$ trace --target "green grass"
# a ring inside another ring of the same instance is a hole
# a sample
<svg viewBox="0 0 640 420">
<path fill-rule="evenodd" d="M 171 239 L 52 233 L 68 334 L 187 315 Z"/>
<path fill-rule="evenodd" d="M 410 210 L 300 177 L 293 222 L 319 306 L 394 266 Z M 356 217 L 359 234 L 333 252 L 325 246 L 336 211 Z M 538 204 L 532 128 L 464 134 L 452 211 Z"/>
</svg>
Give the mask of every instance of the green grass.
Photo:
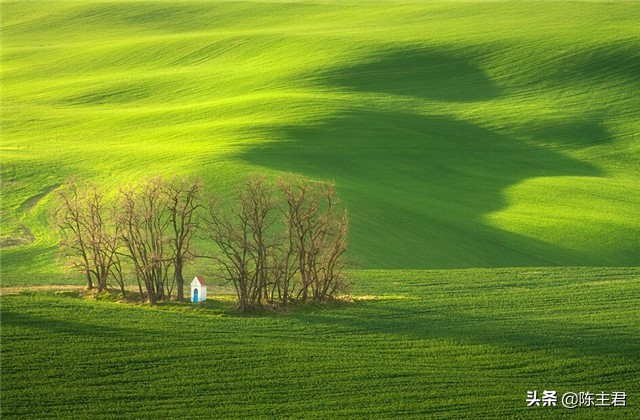
<svg viewBox="0 0 640 420">
<path fill-rule="evenodd" d="M 448 268 L 561 265 L 640 266 L 640 152 L 638 111 L 640 74 L 640 8 L 633 2 L 336 2 L 4 1 L 2 7 L 2 275 L 52 275 L 61 272 L 62 262 L 56 259 L 55 236 L 48 224 L 52 190 L 71 175 L 96 181 L 109 190 L 146 175 L 183 173 L 202 176 L 211 190 L 224 190 L 248 173 L 292 171 L 335 181 L 352 217 L 351 255 L 367 268 Z"/>
<path fill-rule="evenodd" d="M 478 418 L 637 418 L 640 414 L 637 398 L 640 387 L 640 312 L 638 308 L 639 269 L 611 268 L 528 269 L 414 271 L 356 271 L 357 295 L 369 298 L 346 303 L 299 308 L 286 313 L 239 316 L 231 309 L 229 300 L 213 300 L 202 306 L 170 304 L 151 307 L 75 298 L 72 292 L 30 292 L 2 297 L 2 417 L 153 418 L 313 417 Z M 570 392 L 627 392 L 627 408 L 585 408 L 576 412 L 559 407 L 526 408 L 527 390 Z"/>
<path fill-rule="evenodd" d="M 638 292 L 640 257 L 640 118 L 640 7 L 633 1 L 484 1 L 452 2 L 374 1 L 77 1 L 1 1 L 1 209 L 0 268 L 2 286 L 83 284 L 80 277 L 66 277 L 49 221 L 53 192 L 70 176 L 91 180 L 110 190 L 148 175 L 196 175 L 204 178 L 208 190 L 226 192 L 247 174 L 293 172 L 335 181 L 351 217 L 350 256 L 371 270 L 353 271 L 356 296 L 369 296 L 356 302 L 296 308 L 289 313 L 238 315 L 227 296 L 198 307 L 169 303 L 153 307 L 79 298 L 72 292 L 29 291 L 1 297 L 1 417 L 217 418 L 275 416 L 416 418 L 639 417 L 640 363 Z M 560 408 L 525 408 L 527 390 L 628 392 L 628 407 L 570 411 Z M 203 262 L 189 270 L 208 273 Z"/>
</svg>

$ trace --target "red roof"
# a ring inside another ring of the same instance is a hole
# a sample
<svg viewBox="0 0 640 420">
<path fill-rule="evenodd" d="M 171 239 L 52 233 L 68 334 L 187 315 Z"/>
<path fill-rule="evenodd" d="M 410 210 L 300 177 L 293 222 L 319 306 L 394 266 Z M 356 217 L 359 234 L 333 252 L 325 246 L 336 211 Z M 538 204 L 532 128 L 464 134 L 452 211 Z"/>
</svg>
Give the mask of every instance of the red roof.
<svg viewBox="0 0 640 420">
<path fill-rule="evenodd" d="M 202 276 L 196 276 L 196 277 L 200 283 L 202 285 L 206 286 L 207 284 Z"/>
</svg>

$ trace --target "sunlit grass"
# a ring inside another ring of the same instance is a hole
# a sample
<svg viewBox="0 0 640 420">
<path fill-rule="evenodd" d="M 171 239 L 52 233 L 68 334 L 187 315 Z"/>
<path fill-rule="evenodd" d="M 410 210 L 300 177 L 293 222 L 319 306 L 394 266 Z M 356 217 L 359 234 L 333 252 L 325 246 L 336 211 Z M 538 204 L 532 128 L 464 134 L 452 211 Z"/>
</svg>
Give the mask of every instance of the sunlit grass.
<svg viewBox="0 0 640 420">
<path fill-rule="evenodd" d="M 638 53 L 640 10 L 631 2 L 465 2 L 461 3 L 347 2 L 300 3 L 206 2 L 2 2 L 2 242 L 29 242 L 25 227 L 35 235 L 34 244 L 2 249 L 2 273 L 61 271 L 48 221 L 50 197 L 24 204 L 71 176 L 94 180 L 109 189 L 148 175 L 190 174 L 204 177 L 208 190 L 227 190 L 247 173 L 292 171 L 335 181 L 352 218 L 351 255 L 368 268 L 442 268 L 565 265 L 639 265 L 640 193 L 638 126 L 640 57 Z"/>
</svg>

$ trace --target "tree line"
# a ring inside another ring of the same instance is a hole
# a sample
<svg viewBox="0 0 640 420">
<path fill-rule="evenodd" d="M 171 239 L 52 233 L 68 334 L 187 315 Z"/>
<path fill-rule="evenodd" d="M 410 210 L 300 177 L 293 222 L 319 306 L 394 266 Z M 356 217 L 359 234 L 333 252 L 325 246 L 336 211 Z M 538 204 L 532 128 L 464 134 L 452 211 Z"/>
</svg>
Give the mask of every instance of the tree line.
<svg viewBox="0 0 640 420">
<path fill-rule="evenodd" d="M 112 197 L 96 185 L 70 181 L 59 192 L 54 218 L 63 238 L 61 244 L 71 266 L 83 274 L 88 288 L 102 291 L 117 287 L 125 297 L 127 279 L 135 278 L 141 298 L 152 304 L 174 297 L 180 301 L 184 300 L 184 269 L 196 258 L 208 259 L 217 277 L 233 285 L 237 296 L 238 307 L 242 310 L 265 304 L 289 304 L 296 301 L 302 302 L 327 300 L 348 289 L 348 283 L 345 275 L 348 222 L 347 212 L 340 207 L 334 184 L 312 181 L 291 175 L 279 178 L 273 182 L 262 176 L 254 175 L 238 186 L 232 199 L 223 200 L 219 195 L 206 195 L 202 182 L 181 178 L 149 178 L 135 185 L 123 187 Z M 195 238 L 206 244 L 206 249 L 195 250 Z"/>
</svg>

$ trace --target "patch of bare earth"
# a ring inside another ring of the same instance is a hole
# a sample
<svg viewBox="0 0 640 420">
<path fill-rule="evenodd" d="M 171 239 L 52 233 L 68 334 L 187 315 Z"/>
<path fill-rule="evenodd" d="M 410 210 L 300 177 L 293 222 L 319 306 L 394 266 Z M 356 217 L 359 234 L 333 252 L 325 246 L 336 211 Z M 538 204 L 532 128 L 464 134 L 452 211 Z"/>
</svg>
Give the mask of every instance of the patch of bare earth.
<svg viewBox="0 0 640 420">
<path fill-rule="evenodd" d="M 0 296 L 5 295 L 18 294 L 24 291 L 51 291 L 74 290 L 86 290 L 82 287 L 77 285 L 39 285 L 37 286 L 20 286 L 4 287 L 0 287 Z"/>
</svg>

